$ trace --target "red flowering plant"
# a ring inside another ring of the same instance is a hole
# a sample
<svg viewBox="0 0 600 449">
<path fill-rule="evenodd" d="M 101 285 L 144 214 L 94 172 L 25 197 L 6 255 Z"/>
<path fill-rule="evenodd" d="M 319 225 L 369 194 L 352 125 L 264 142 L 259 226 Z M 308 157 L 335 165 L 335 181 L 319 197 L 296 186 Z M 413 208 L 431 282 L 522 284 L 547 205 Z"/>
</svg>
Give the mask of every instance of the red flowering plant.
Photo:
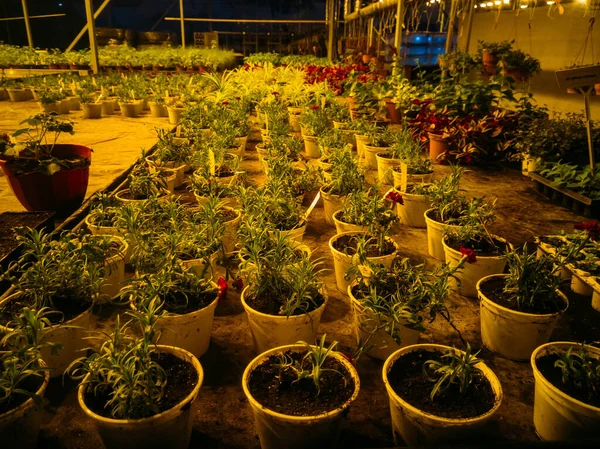
<svg viewBox="0 0 600 449">
<path fill-rule="evenodd" d="M 452 117 L 452 113 L 446 107 L 438 109 L 433 99 L 429 98 L 424 100 L 414 99 L 412 104 L 419 108 L 415 115 L 407 120 L 414 139 L 423 142 L 429 141 L 429 133 L 438 135 L 443 139 L 449 140 L 453 139 L 456 133 L 455 124 L 455 118 Z"/>
<path fill-rule="evenodd" d="M 451 231 L 449 227 L 444 230 L 444 243 L 452 249 L 461 253 L 466 262 L 472 264 L 477 262 L 477 256 L 499 256 L 504 254 L 510 247 L 505 241 L 489 233 L 484 224 L 476 220 Z"/>
<path fill-rule="evenodd" d="M 596 222 L 591 221 L 589 222 L 585 222 L 579 223 L 574 225 L 574 229 L 581 231 L 586 231 L 590 236 L 592 240 L 597 240 L 600 235 L 600 224 Z"/>
</svg>

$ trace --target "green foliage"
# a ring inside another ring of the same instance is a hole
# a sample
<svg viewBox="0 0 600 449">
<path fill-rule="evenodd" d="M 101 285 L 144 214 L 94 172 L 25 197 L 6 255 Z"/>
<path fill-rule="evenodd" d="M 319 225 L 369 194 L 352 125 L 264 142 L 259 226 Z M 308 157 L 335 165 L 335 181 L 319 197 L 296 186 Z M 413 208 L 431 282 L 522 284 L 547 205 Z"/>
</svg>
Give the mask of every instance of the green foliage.
<svg viewBox="0 0 600 449">
<path fill-rule="evenodd" d="M 330 152 L 329 160 L 332 165 L 332 180 L 330 184 L 325 187 L 329 193 L 342 196 L 354 192 L 362 190 L 363 186 L 365 182 L 364 171 L 360 166 L 353 152 L 347 148 L 343 148 Z"/>
<path fill-rule="evenodd" d="M 330 117 L 327 110 L 318 106 L 312 106 L 308 111 L 303 114 L 300 119 L 300 123 L 302 127 L 302 132 L 304 136 L 314 136 L 319 137 L 324 135 L 332 127 Z"/>
<path fill-rule="evenodd" d="M 552 182 L 553 185 L 562 188 L 567 188 L 592 199 L 600 199 L 600 173 L 597 172 L 592 176 L 590 166 L 580 167 L 576 165 L 558 162 L 549 162 L 542 165 L 539 174 Z"/>
<path fill-rule="evenodd" d="M 564 386 L 573 386 L 582 391 L 584 396 L 591 402 L 597 401 L 600 397 L 600 359 L 596 356 L 592 356 L 589 351 L 587 345 L 582 344 L 576 348 L 570 346 L 566 351 L 555 347 L 555 352 L 559 357 L 554 366 L 560 369 L 562 375 L 561 379 Z"/>
</svg>

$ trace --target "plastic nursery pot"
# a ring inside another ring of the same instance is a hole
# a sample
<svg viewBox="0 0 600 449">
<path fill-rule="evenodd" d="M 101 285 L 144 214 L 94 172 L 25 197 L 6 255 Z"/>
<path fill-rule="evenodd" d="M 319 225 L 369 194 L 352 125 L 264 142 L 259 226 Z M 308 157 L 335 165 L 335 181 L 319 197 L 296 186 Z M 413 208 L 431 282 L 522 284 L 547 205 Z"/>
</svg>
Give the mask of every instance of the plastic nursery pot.
<svg viewBox="0 0 600 449">
<path fill-rule="evenodd" d="M 342 204 L 346 199 L 348 195 L 337 195 L 329 193 L 325 190 L 328 190 L 328 186 L 323 186 L 320 190 L 321 197 L 323 201 L 324 213 L 326 223 L 331 226 L 335 226 L 335 223 L 333 219 L 333 214 L 337 211 L 342 209 Z"/>
<path fill-rule="evenodd" d="M 239 146 L 240 148 L 241 154 L 240 159 L 241 159 L 245 156 L 245 152 L 247 148 L 247 144 L 249 135 L 241 137 L 236 137 L 234 140 L 235 144 Z"/>
<path fill-rule="evenodd" d="M 346 280 L 346 274 L 348 270 L 352 265 L 355 257 L 354 255 L 349 255 L 334 248 L 334 244 L 339 238 L 346 236 L 352 236 L 365 235 L 368 233 L 362 232 L 345 232 L 343 233 L 334 235 L 329 241 L 330 250 L 333 256 L 334 264 L 334 268 L 336 279 L 336 283 L 338 290 L 345 294 L 347 294 L 348 286 L 355 280 L 353 276 Z M 386 237 L 387 241 L 392 242 L 395 248 L 394 252 L 388 255 L 373 257 L 367 257 L 368 260 L 374 263 L 380 263 L 389 268 L 399 249 L 398 245 L 393 239 Z"/>
<path fill-rule="evenodd" d="M 129 189 L 124 189 L 115 193 L 115 198 L 121 202 L 126 203 L 132 203 L 141 204 L 144 202 L 148 201 L 148 199 L 130 199 L 126 197 L 129 193 Z M 161 201 L 167 201 L 171 196 L 170 192 L 165 191 L 164 193 L 157 198 Z"/>
<path fill-rule="evenodd" d="M 0 414 L 0 440 L 4 448 L 34 449 L 38 447 L 38 441 L 40 428 L 42 420 L 42 409 L 41 402 L 50 379 L 50 371 L 45 371 L 43 375 L 43 381 L 41 385 L 35 393 L 36 398 L 39 402 L 34 401 L 34 398 L 30 398 L 18 406 L 4 413 Z M 40 361 L 41 365 L 45 366 L 44 362 Z"/>
<path fill-rule="evenodd" d="M 381 153 L 376 153 L 376 159 L 378 175 L 378 178 L 380 182 L 386 185 L 394 185 L 393 171 L 394 167 L 400 166 L 401 162 L 400 160 L 391 157 L 390 153 L 385 152 Z"/>
<path fill-rule="evenodd" d="M 85 223 L 87 227 L 92 235 L 110 235 L 126 239 L 127 230 L 116 227 L 97 226 L 93 223 L 90 215 L 87 215 L 85 219 Z M 129 263 L 135 245 L 133 241 L 131 239 L 127 240 L 127 248 L 125 252 L 124 260 L 125 264 Z"/>
<path fill-rule="evenodd" d="M 224 231 L 222 241 L 223 249 L 226 254 L 231 254 L 236 250 L 237 236 L 239 226 L 241 219 L 241 212 L 230 207 L 225 208 L 236 213 L 238 215 L 233 219 L 224 223 Z"/>
<path fill-rule="evenodd" d="M 483 256 L 477 255 L 474 263 L 466 262 L 461 270 L 455 274 L 459 282 L 451 278 L 449 281 L 452 286 L 456 288 L 461 295 L 471 298 L 477 298 L 478 294 L 477 285 L 480 279 L 493 274 L 502 274 L 506 265 L 503 255 L 493 256 Z M 463 257 L 462 253 L 448 246 L 444 237 L 442 241 L 445 254 L 445 260 L 449 267 L 454 267 L 458 265 Z M 498 236 L 490 235 L 494 240 L 509 246 L 512 250 L 512 246 L 504 239 Z"/>
<path fill-rule="evenodd" d="M 26 101 L 29 99 L 28 92 L 24 89 L 20 89 L 8 88 L 7 91 L 11 102 L 21 102 Z"/>
<path fill-rule="evenodd" d="M 18 176 L 13 170 L 11 161 L 0 160 L 0 165 L 7 179 L 10 188 L 21 204 L 28 211 L 54 211 L 63 216 L 68 215 L 78 208 L 83 202 L 88 185 L 89 173 L 89 166 L 67 170 L 61 170 L 50 176 L 41 172 L 36 172 Z M 77 156 L 91 160 L 91 149 L 87 146 L 67 144 L 56 144 L 53 149 L 52 156 L 61 159 L 65 159 Z"/>
<path fill-rule="evenodd" d="M 139 419 L 111 419 L 94 413 L 85 403 L 85 396 L 90 378 L 89 373 L 83 380 L 78 389 L 78 402 L 83 411 L 93 422 L 97 429 L 105 449 L 161 449 L 167 447 L 171 449 L 187 449 L 189 445 L 193 428 L 193 420 L 199 405 L 196 400 L 203 381 L 203 370 L 197 358 L 187 351 L 175 347 L 158 345 L 159 351 L 172 354 L 179 358 L 192 364 L 196 371 L 198 376 L 197 384 L 187 397 L 170 409 L 150 417 Z"/>
<path fill-rule="evenodd" d="M 294 114 L 290 113 L 289 118 L 289 124 L 291 128 L 292 132 L 300 132 L 301 130 L 300 117 L 302 116 L 299 114 Z"/>
<path fill-rule="evenodd" d="M 430 218 L 431 214 L 436 209 L 428 209 L 424 214 L 427 229 L 428 251 L 429 255 L 439 260 L 444 261 L 446 257 L 443 244 L 442 242 L 445 228 L 452 232 L 459 230 L 462 226 L 452 225 L 447 225 Z"/>
<path fill-rule="evenodd" d="M 119 107 L 119 103 L 115 100 L 113 99 L 109 99 L 111 100 L 101 100 L 101 103 L 102 115 L 114 115 L 117 107 Z"/>
<path fill-rule="evenodd" d="M 65 114 L 63 115 L 69 114 L 70 110 L 71 103 L 69 99 L 65 99 L 57 102 L 58 108 L 58 113 L 61 114 Z"/>
<path fill-rule="evenodd" d="M 254 309 L 247 304 L 246 299 L 249 286 L 242 291 L 241 297 L 241 301 L 247 315 L 253 340 L 255 351 L 259 354 L 273 348 L 284 345 L 293 344 L 299 341 L 311 342 L 315 341 L 320 321 L 328 299 L 326 288 L 321 288 L 321 293 L 324 297 L 325 301 L 321 306 L 310 312 L 299 315 L 285 316 L 265 314 Z"/>
<path fill-rule="evenodd" d="M 299 244 L 302 243 L 304 235 L 306 231 L 307 225 L 307 220 L 302 220 L 296 227 L 290 230 L 281 231 L 281 235 L 282 234 L 289 238 L 293 241 Z M 268 230 L 269 234 L 273 234 L 273 232 Z"/>
<path fill-rule="evenodd" d="M 385 360 L 393 353 L 402 347 L 417 344 L 420 336 L 422 332 L 403 326 L 397 326 L 396 329 L 400 344 L 390 335 L 380 328 L 386 318 L 381 314 L 377 314 L 371 310 L 364 307 L 358 299 L 353 295 L 352 290 L 355 284 L 349 285 L 347 293 L 351 301 L 353 312 L 353 320 L 355 333 L 358 345 L 362 342 L 368 342 L 366 354 L 374 358 L 381 360 Z"/>
<path fill-rule="evenodd" d="M 566 350 L 573 348 L 580 347 L 581 343 L 569 342 L 551 342 L 538 347 L 531 356 L 531 361 L 535 382 L 534 411 L 534 424 L 537 435 L 543 440 L 550 441 L 583 440 L 597 438 L 600 425 L 600 408 L 590 405 L 571 397 L 555 386 L 545 378 L 538 368 L 537 363 L 540 358 L 558 349 Z M 600 358 L 600 349 L 588 346 L 587 348 L 590 355 Z"/>
<path fill-rule="evenodd" d="M 151 117 L 157 118 L 164 117 L 168 117 L 168 111 L 166 106 L 156 102 L 148 102 L 150 110 Z"/>
<path fill-rule="evenodd" d="M 409 404 L 396 393 L 390 384 L 388 376 L 390 371 L 397 360 L 410 352 L 422 350 L 432 350 L 440 352 L 444 352 L 453 348 L 447 346 L 432 344 L 418 344 L 402 348 L 392 354 L 386 361 L 383 367 L 382 375 L 389 399 L 394 439 L 396 446 L 412 446 L 441 443 L 464 440 L 472 437 L 485 429 L 485 425 L 492 419 L 500 407 L 503 397 L 502 387 L 498 379 L 491 369 L 482 362 L 475 365 L 490 383 L 495 395 L 495 401 L 492 409 L 480 416 L 469 418 L 458 418 L 454 419 L 442 417 L 425 412 Z"/>
<path fill-rule="evenodd" d="M 433 172 L 425 174 L 408 174 L 408 169 L 407 164 L 401 162 L 399 165 L 394 167 L 392 172 L 393 182 L 393 186 L 398 189 L 402 192 L 406 191 L 408 184 L 419 184 L 430 183 L 433 178 Z"/>
<path fill-rule="evenodd" d="M 122 117 L 129 118 L 137 118 L 139 115 L 139 108 L 137 104 L 138 103 L 130 102 L 118 102 L 119 106 L 122 116 Z"/>
<path fill-rule="evenodd" d="M 60 324 L 51 326 L 44 334 L 42 342 L 60 343 L 61 347 L 56 354 L 52 354 L 51 348 L 43 348 L 41 352 L 43 360 L 50 369 L 51 378 L 61 376 L 70 363 L 77 358 L 83 355 L 82 351 L 90 345 L 84 338 L 87 334 L 90 326 L 91 306 L 76 317 Z M 19 297 L 21 293 L 17 292 L 0 301 L 0 309 L 7 305 L 9 302 Z M 0 334 L 4 334 L 13 330 L 0 324 Z"/>
<path fill-rule="evenodd" d="M 173 107 L 169 106 L 168 108 L 167 106 L 168 115 L 170 124 L 175 125 L 179 124 L 180 119 L 182 114 L 185 110 L 185 108 L 181 107 Z"/>
<path fill-rule="evenodd" d="M 346 232 L 368 232 L 368 226 L 362 226 L 344 222 L 339 219 L 339 218 L 343 211 L 341 209 L 333 213 L 333 219 L 336 229 L 336 233 L 339 234 Z"/>
<path fill-rule="evenodd" d="M 116 241 L 120 244 L 120 252 L 106 259 L 104 265 L 104 273 L 101 291 L 101 295 L 107 298 L 113 298 L 120 292 L 121 285 L 125 278 L 125 266 L 127 254 L 129 253 L 129 245 L 124 239 L 116 235 L 111 235 L 112 239 Z"/>
<path fill-rule="evenodd" d="M 318 143 L 318 138 L 314 136 L 303 136 L 306 157 L 313 159 L 317 159 L 321 157 L 321 152 Z"/>
<path fill-rule="evenodd" d="M 212 279 L 215 275 L 217 268 L 217 262 L 219 251 L 214 251 L 208 258 L 209 267 L 208 267 L 205 272 L 204 268 L 206 264 L 206 258 L 202 258 L 185 260 L 181 260 L 181 265 L 185 268 L 191 268 L 191 271 L 200 276 L 204 272 L 203 278 L 208 279 Z"/>
<path fill-rule="evenodd" d="M 350 405 L 355 401 L 360 389 L 360 381 L 357 371 L 347 359 L 339 353 L 333 351 L 330 355 L 343 365 L 351 376 L 355 385 L 355 390 L 350 398 L 339 408 L 314 416 L 299 416 L 285 415 L 268 409 L 255 400 L 250 393 L 248 385 L 253 370 L 272 356 L 281 354 L 290 350 L 306 351 L 304 345 L 293 344 L 274 348 L 261 354 L 249 363 L 244 372 L 242 380 L 242 386 L 252 410 L 260 443 L 261 449 L 298 449 L 331 448 L 336 447 L 343 423 L 347 418 Z"/>
<path fill-rule="evenodd" d="M 365 159 L 369 170 L 378 170 L 377 155 L 379 153 L 383 153 L 387 152 L 388 148 L 384 147 L 380 147 L 372 146 L 368 144 L 364 144 L 364 149 Z"/>
<path fill-rule="evenodd" d="M 82 105 L 83 111 L 82 118 L 87 119 L 98 119 L 102 117 L 102 103 L 85 103 Z"/>
<path fill-rule="evenodd" d="M 402 196 L 404 204 L 396 203 L 396 210 L 397 214 L 400 219 L 401 224 L 411 227 L 420 228 L 425 228 L 427 225 L 425 218 L 425 212 L 431 208 L 431 202 L 426 195 L 422 195 L 412 194 L 404 192 Z"/>
<path fill-rule="evenodd" d="M 356 146 L 359 159 L 360 158 L 365 157 L 365 145 L 369 145 L 371 141 L 370 137 L 366 135 L 355 134 Z"/>
<path fill-rule="evenodd" d="M 537 159 L 528 155 L 524 154 L 523 156 L 522 154 L 522 174 L 528 176 L 529 176 L 529 173 L 532 173 L 537 171 Z"/>
<path fill-rule="evenodd" d="M 444 154 L 448 151 L 448 142 L 442 138 L 440 134 L 429 133 L 429 156 L 430 160 L 434 163 L 440 163 L 440 156 Z"/>
<path fill-rule="evenodd" d="M 562 311 L 549 314 L 534 314 L 515 311 L 497 304 L 481 292 L 481 285 L 495 278 L 507 278 L 506 274 L 496 274 L 482 278 L 477 284 L 480 302 L 481 335 L 483 344 L 490 350 L 495 353 L 512 360 L 519 361 L 528 360 L 535 349 L 539 346 L 548 342 L 561 316 L 568 307 L 568 299 L 562 292 L 557 291 L 564 301 L 565 307 Z"/>
<path fill-rule="evenodd" d="M 69 102 L 70 100 L 70 110 L 74 111 L 81 110 L 81 103 L 78 97 L 73 96 L 68 98 Z"/>
<path fill-rule="evenodd" d="M 44 104 L 40 102 L 38 102 L 41 111 L 47 113 L 58 113 L 58 104 L 57 102 L 49 103 Z"/>
<path fill-rule="evenodd" d="M 584 296 L 589 297 L 593 296 L 594 291 L 593 287 L 584 280 L 590 276 L 588 272 L 572 267 L 573 273 L 571 280 L 570 287 L 573 292 L 580 295 Z"/>
</svg>

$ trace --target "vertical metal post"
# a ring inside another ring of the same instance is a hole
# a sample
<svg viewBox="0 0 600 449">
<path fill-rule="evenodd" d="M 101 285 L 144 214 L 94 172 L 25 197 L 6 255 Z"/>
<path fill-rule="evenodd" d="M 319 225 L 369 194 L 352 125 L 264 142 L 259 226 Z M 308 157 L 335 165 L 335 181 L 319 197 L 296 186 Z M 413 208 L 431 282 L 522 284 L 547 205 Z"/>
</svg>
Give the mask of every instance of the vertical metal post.
<svg viewBox="0 0 600 449">
<path fill-rule="evenodd" d="M 464 51 L 468 52 L 469 50 L 470 42 L 471 38 L 472 28 L 474 13 L 475 0 L 471 0 L 469 3 L 469 10 L 467 20 L 467 26 Z"/>
<path fill-rule="evenodd" d="M 586 88 L 580 90 L 584 97 L 585 110 L 586 122 L 586 127 L 588 143 L 590 166 L 590 172 L 593 177 L 595 173 L 595 158 L 592 135 L 592 129 L 593 123 L 591 119 L 590 104 L 590 97 L 594 86 Z"/>
<path fill-rule="evenodd" d="M 334 0 L 327 0 L 326 4 L 326 8 L 328 13 L 328 37 L 327 54 L 329 61 L 333 61 L 335 57 L 335 52 L 334 48 L 335 42 L 335 5 Z"/>
<path fill-rule="evenodd" d="M 452 42 L 454 37 L 455 19 L 456 15 L 456 11 L 458 0 L 450 0 L 451 4 L 450 12 L 448 20 L 447 41 L 446 39 L 445 52 L 446 54 L 450 52 L 452 48 Z"/>
<path fill-rule="evenodd" d="M 400 55 L 401 40 L 403 20 L 403 0 L 398 0 L 397 6 L 396 17 L 396 24 L 394 40 L 394 46 L 397 52 L 397 57 L 401 56 Z"/>
<path fill-rule="evenodd" d="M 97 75 L 99 67 L 98 56 L 98 50 L 96 38 L 96 34 L 94 14 L 93 5 L 93 0 L 85 0 L 86 13 L 88 34 L 89 36 L 89 41 L 91 52 L 91 65 L 93 73 Z"/>
<path fill-rule="evenodd" d="M 181 36 L 181 45 L 184 49 L 186 45 L 185 40 L 185 28 L 184 11 L 183 0 L 179 0 L 180 12 L 180 16 Z"/>
<path fill-rule="evenodd" d="M 25 24 L 29 47 L 33 48 L 33 42 L 31 30 L 30 25 L 28 9 L 26 0 L 22 0 L 22 7 L 24 19 Z"/>
</svg>

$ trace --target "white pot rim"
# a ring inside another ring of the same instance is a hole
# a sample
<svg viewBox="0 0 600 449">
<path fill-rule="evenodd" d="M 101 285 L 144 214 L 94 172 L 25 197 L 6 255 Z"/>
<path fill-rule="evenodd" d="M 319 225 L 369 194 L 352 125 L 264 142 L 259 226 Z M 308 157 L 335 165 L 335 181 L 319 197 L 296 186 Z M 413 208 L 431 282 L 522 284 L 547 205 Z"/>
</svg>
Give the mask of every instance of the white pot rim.
<svg viewBox="0 0 600 449">
<path fill-rule="evenodd" d="M 385 153 L 390 147 L 373 146 L 365 143 L 364 146 L 368 151 L 381 153 Z"/>
<path fill-rule="evenodd" d="M 339 352 L 332 352 L 331 356 L 344 365 L 344 366 L 354 381 L 355 387 L 353 394 L 344 404 L 334 410 L 317 415 L 298 416 L 279 413 L 262 406 L 250 393 L 248 386 L 248 381 L 253 369 L 261 362 L 268 357 L 274 354 L 296 349 L 301 350 L 305 349 L 304 345 L 292 344 L 277 347 L 266 351 L 258 355 L 248 364 L 243 373 L 242 382 L 243 391 L 251 404 L 269 416 L 276 418 L 294 422 L 303 422 L 310 420 L 312 423 L 320 421 L 328 420 L 342 413 L 357 397 L 360 389 L 360 380 L 355 367 Z"/>
<path fill-rule="evenodd" d="M 445 251 L 452 253 L 458 257 L 459 259 L 462 258 L 462 253 L 446 244 L 447 236 L 442 237 L 442 243 Z M 501 260 L 504 256 L 500 255 L 496 256 L 484 256 L 476 255 L 478 262 L 480 258 L 483 261 L 494 261 Z M 506 244 L 507 244 L 512 250 L 513 246 L 503 238 L 493 234 L 490 234 L 494 239 Z"/>
<path fill-rule="evenodd" d="M 397 158 L 389 157 L 385 157 L 385 155 L 387 155 L 392 154 L 388 151 L 383 151 L 385 152 L 380 152 L 376 153 L 376 158 L 378 159 L 382 159 L 386 161 L 388 161 L 392 163 L 401 163 L 401 159 Z"/>
<path fill-rule="evenodd" d="M 547 350 L 553 347 L 559 347 L 563 346 L 570 347 L 580 347 L 582 343 L 563 341 L 557 341 L 544 344 L 535 349 L 531 356 L 530 360 L 536 382 L 540 382 L 554 394 L 560 397 L 581 407 L 596 413 L 600 412 L 600 407 L 595 407 L 570 396 L 555 386 L 544 377 L 537 366 L 537 359 L 542 356 L 547 354 Z M 588 345 L 588 350 L 596 355 L 600 357 L 600 349 Z"/>
<path fill-rule="evenodd" d="M 321 294 L 324 298 L 323 304 L 317 308 L 309 312 L 287 316 L 266 314 L 257 310 L 253 308 L 245 301 L 245 297 L 249 288 L 249 286 L 244 287 L 240 296 L 241 301 L 243 306 L 245 310 L 250 312 L 255 315 L 275 321 L 288 321 L 296 319 L 302 319 L 306 316 L 311 316 L 309 315 L 314 314 L 318 311 L 324 309 L 328 301 L 328 296 L 327 291 L 324 284 L 322 282 L 320 289 Z"/>
<path fill-rule="evenodd" d="M 196 384 L 190 393 L 180 402 L 171 408 L 152 416 L 138 419 L 114 419 L 105 417 L 97 414 L 87 407 L 84 400 L 84 396 L 88 385 L 86 382 L 89 378 L 91 374 L 87 374 L 78 387 L 77 394 L 79 405 L 86 415 L 94 420 L 114 425 L 127 426 L 132 426 L 144 424 L 148 425 L 162 420 L 167 416 L 174 413 L 179 409 L 183 409 L 187 404 L 192 402 L 197 395 L 203 382 L 204 375 L 202 366 L 196 357 L 189 352 L 183 349 L 171 346 L 163 345 L 156 345 L 159 351 L 173 354 L 178 358 L 189 363 L 195 368 L 198 375 L 198 379 Z"/>
<path fill-rule="evenodd" d="M 34 406 L 34 399 L 30 397 L 25 401 L 18 406 L 0 414 L 0 422 L 5 420 L 9 420 L 11 416 L 18 414 L 23 410 Z M 35 396 L 39 398 L 43 398 L 44 393 L 49 383 L 50 377 L 50 370 L 45 370 L 43 375 L 43 379 L 42 383 L 35 393 Z M 40 358 L 39 360 L 40 366 L 45 367 L 47 366 L 45 362 Z"/>
<path fill-rule="evenodd" d="M 490 410 L 483 414 L 472 418 L 448 418 L 428 413 L 413 406 L 399 396 L 392 388 L 388 380 L 388 374 L 394 362 L 402 356 L 412 351 L 432 349 L 442 352 L 450 349 L 460 351 L 458 349 L 443 345 L 422 343 L 403 347 L 391 354 L 384 363 L 382 374 L 384 384 L 389 395 L 394 398 L 397 402 L 401 403 L 403 407 L 415 414 L 423 415 L 429 419 L 442 423 L 461 424 L 472 424 L 486 420 L 492 415 L 496 413 L 502 402 L 503 396 L 503 391 L 499 380 L 490 368 L 482 361 L 475 365 L 483 374 L 490 384 L 495 394 L 495 400 L 494 405 Z"/>
<path fill-rule="evenodd" d="M 343 236 L 352 235 L 369 235 L 369 232 L 359 231 L 346 231 L 348 232 L 339 233 L 332 236 L 329 241 L 329 245 L 330 249 L 334 254 L 338 254 L 347 257 L 355 257 L 353 256 L 349 256 L 345 253 L 341 252 L 333 247 L 333 243 L 337 240 Z M 389 257 L 393 255 L 400 250 L 399 246 L 395 240 L 388 236 L 386 236 L 385 239 L 392 242 L 395 248 L 395 251 L 389 254 L 381 256 L 373 257 L 368 257 L 367 259 L 376 263 L 380 259 Z"/>
<path fill-rule="evenodd" d="M 563 314 L 569 308 L 569 302 L 567 297 L 559 290 L 556 290 L 565 302 L 566 305 L 564 309 L 558 312 L 547 314 L 535 314 L 522 312 L 513 310 L 498 304 L 490 299 L 481 292 L 481 284 L 494 277 L 507 277 L 509 274 L 493 274 L 484 277 L 479 280 L 476 285 L 476 288 L 481 301 L 485 303 L 491 303 L 496 308 L 497 308 L 503 312 L 517 316 L 531 318 L 552 318 Z"/>
<path fill-rule="evenodd" d="M 116 226 L 99 226 L 93 223 L 91 220 L 92 214 L 87 214 L 84 220 L 85 224 L 89 227 L 92 227 L 97 229 L 108 230 L 116 230 L 120 231 L 125 232 L 125 230 Z"/>
</svg>

